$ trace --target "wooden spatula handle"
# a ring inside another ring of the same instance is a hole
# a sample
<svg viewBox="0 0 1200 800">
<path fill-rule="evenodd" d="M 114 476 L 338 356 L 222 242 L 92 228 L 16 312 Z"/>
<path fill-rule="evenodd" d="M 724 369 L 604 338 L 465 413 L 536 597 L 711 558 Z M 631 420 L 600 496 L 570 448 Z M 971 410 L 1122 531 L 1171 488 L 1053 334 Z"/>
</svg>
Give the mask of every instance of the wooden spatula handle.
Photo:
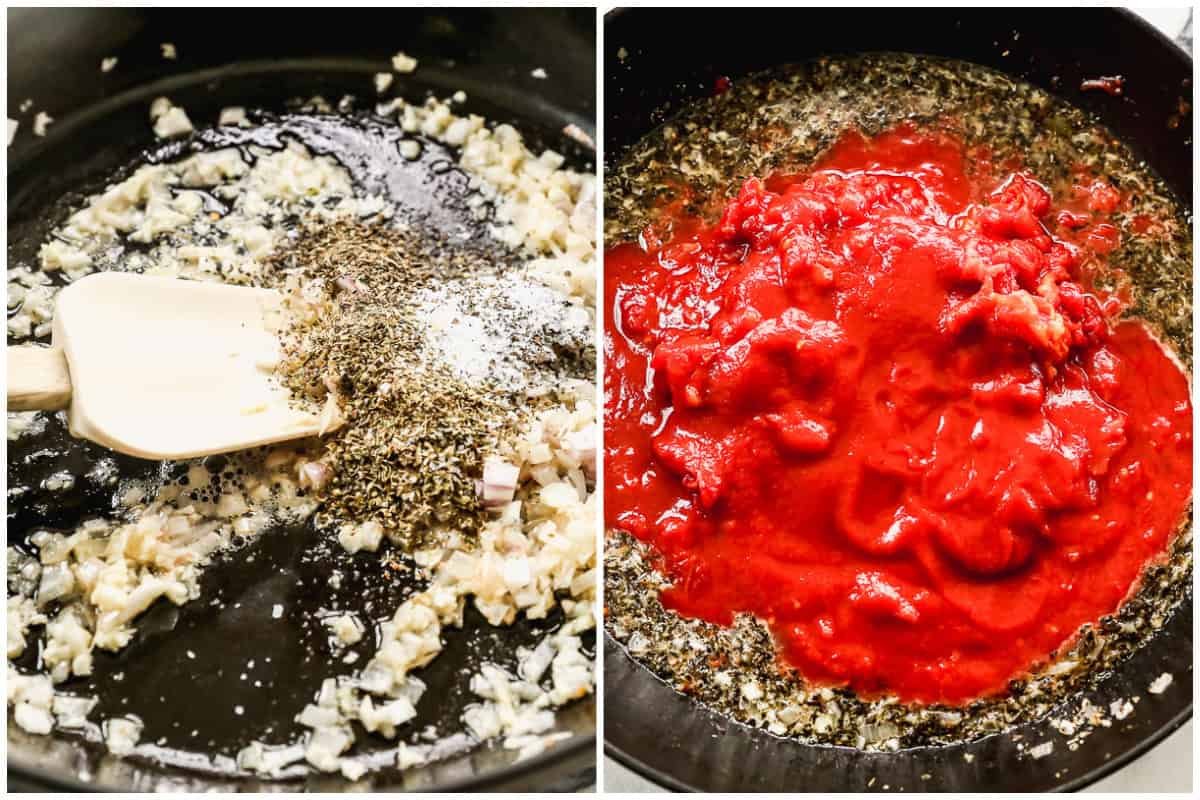
<svg viewBox="0 0 1200 800">
<path fill-rule="evenodd" d="M 72 392 L 71 380 L 65 355 L 61 348 L 29 345 L 7 347 L 7 408 L 11 411 L 46 410 L 60 410 L 68 406 Z"/>
</svg>

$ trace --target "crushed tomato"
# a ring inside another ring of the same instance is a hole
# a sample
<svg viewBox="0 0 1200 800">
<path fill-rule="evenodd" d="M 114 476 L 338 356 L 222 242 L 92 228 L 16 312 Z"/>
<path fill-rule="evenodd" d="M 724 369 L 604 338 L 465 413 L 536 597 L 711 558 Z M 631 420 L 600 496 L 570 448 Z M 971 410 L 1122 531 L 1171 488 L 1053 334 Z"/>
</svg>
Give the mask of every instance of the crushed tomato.
<svg viewBox="0 0 1200 800">
<path fill-rule="evenodd" d="M 1057 209 L 1047 189 L 1023 172 L 980 174 L 953 135 L 906 127 L 870 139 L 848 133 L 809 174 L 748 180 L 716 224 L 675 218 L 670 237 L 610 248 L 605 257 L 605 511 L 607 523 L 652 544 L 671 583 L 662 600 L 680 613 L 724 625 L 745 611 L 767 622 L 784 661 L 813 683 L 850 686 L 865 697 L 891 693 L 906 701 L 959 703 L 1002 691 L 1068 641 L 1081 625 L 1117 610 L 1146 564 L 1163 553 L 1186 512 L 1191 494 L 1191 407 L 1188 376 L 1141 321 L 1119 318 L 1122 301 L 1090 287 L 1085 277 L 1120 240 L 1108 218 L 1120 196 L 1101 180 L 1084 185 Z"/>
</svg>

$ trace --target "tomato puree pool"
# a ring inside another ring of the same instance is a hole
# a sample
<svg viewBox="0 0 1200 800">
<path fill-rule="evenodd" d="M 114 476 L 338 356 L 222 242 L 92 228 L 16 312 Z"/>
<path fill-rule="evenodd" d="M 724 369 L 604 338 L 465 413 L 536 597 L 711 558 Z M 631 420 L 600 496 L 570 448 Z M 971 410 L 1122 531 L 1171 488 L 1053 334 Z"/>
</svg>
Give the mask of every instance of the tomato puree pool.
<svg viewBox="0 0 1200 800">
<path fill-rule="evenodd" d="M 872 139 L 848 133 L 809 174 L 748 180 L 715 223 L 674 215 L 633 243 L 610 248 L 605 257 L 606 523 L 650 544 L 671 584 L 661 599 L 680 614 L 728 626 L 743 611 L 767 622 L 785 664 L 816 685 L 848 685 L 864 696 L 895 695 L 904 701 L 958 703 L 1002 691 L 1069 641 L 1080 626 L 1117 610 L 1148 562 L 1163 554 L 1186 514 L 1191 494 L 1191 407 L 1188 375 L 1142 322 L 1120 318 L 1128 299 L 1092 285 L 1121 234 L 1109 218 L 1123 200 L 1103 179 L 1081 175 L 1057 197 L 1013 164 L 999 165 L 946 133 L 903 127 Z"/>
</svg>

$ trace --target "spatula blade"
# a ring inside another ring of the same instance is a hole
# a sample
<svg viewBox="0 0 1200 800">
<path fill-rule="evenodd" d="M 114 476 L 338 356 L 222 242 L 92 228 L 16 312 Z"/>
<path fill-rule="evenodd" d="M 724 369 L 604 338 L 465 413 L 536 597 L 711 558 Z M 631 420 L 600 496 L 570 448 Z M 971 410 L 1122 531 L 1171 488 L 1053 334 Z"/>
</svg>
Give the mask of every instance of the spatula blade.
<svg viewBox="0 0 1200 800">
<path fill-rule="evenodd" d="M 279 352 L 276 336 L 266 326 L 266 316 L 279 308 L 281 297 L 276 291 L 106 271 L 86 277 L 65 288 L 58 296 L 53 335 L 54 344 L 64 349 L 71 374 L 72 401 L 67 415 L 72 433 L 138 457 L 160 460 L 189 458 L 236 450 L 318 434 L 320 426 L 317 416 L 293 407 L 289 393 L 271 373 Z"/>
</svg>

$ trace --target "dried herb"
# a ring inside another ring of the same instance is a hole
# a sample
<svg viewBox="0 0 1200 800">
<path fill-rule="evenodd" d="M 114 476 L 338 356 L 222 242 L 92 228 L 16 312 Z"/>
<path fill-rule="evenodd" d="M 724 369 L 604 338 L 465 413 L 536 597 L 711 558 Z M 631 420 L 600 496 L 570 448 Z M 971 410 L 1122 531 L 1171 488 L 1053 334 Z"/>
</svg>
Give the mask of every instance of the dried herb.
<svg viewBox="0 0 1200 800">
<path fill-rule="evenodd" d="M 479 528 L 482 513 L 476 491 L 483 455 L 518 422 L 518 412 L 486 385 L 471 385 L 459 379 L 430 355 L 426 336 L 411 303 L 413 292 L 435 283 L 495 267 L 481 252 L 454 246 L 425 232 L 343 220 L 306 225 L 273 262 L 273 270 L 293 273 L 291 303 L 298 312 L 282 335 L 284 352 L 277 372 L 296 397 L 316 407 L 330 391 L 335 395 L 346 424 L 327 437 L 323 460 L 332 475 L 321 493 L 324 519 L 355 522 L 377 520 L 393 539 L 415 547 L 435 540 L 440 531 L 455 530 L 471 538 Z M 304 296 L 315 293 L 318 301 L 307 308 Z"/>
</svg>

